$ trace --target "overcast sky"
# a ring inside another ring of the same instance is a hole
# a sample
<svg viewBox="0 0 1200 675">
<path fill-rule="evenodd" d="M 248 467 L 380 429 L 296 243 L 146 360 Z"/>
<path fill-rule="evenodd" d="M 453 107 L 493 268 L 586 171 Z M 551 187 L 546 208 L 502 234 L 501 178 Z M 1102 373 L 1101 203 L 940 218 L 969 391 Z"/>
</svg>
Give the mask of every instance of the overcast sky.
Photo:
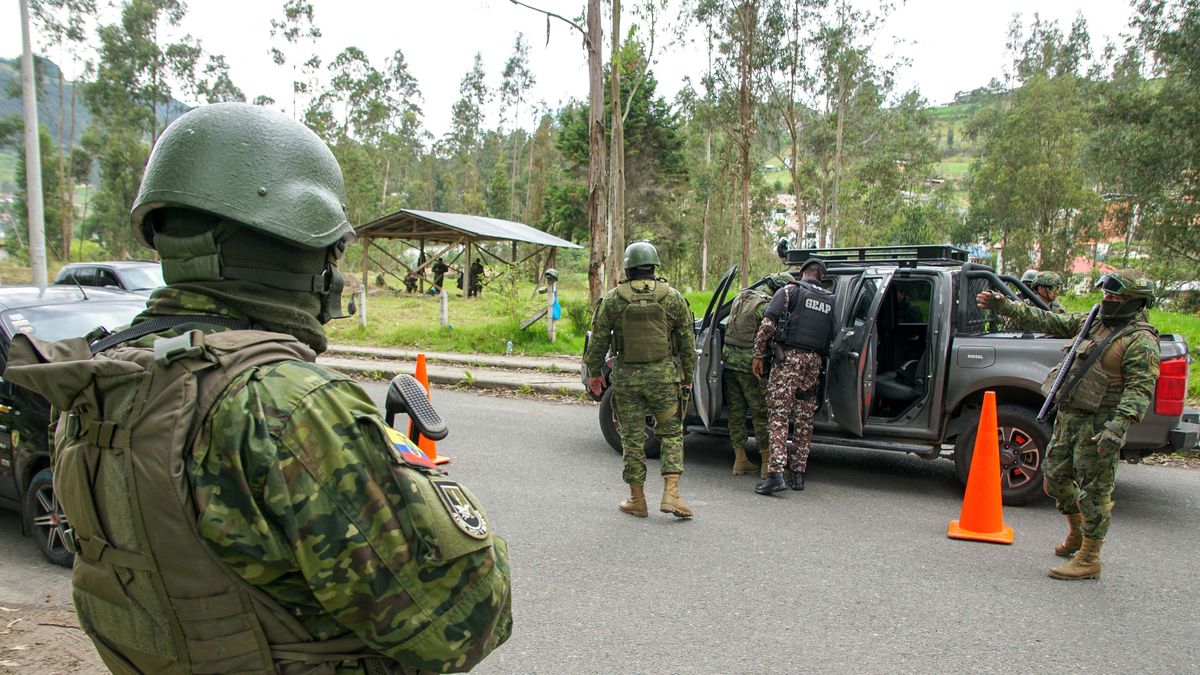
<svg viewBox="0 0 1200 675">
<path fill-rule="evenodd" d="M 586 58 L 578 33 L 565 24 L 554 20 L 547 46 L 545 17 L 504 0 L 313 0 L 316 21 L 323 33 L 317 47 L 326 62 L 347 46 L 360 47 L 377 67 L 398 48 L 402 50 L 423 92 L 426 126 L 439 137 L 449 128 L 450 107 L 458 97 L 459 81 L 470 68 L 475 52 L 481 52 L 489 86 L 496 87 L 517 33 L 523 32 L 530 45 L 531 68 L 538 79 L 530 99 L 555 108 L 573 98 L 587 100 Z M 1020 12 L 1027 20 L 1037 11 L 1046 19 L 1057 19 L 1065 32 L 1080 12 L 1086 18 L 1096 54 L 1101 51 L 1106 40 L 1127 31 L 1131 11 L 1127 0 L 910 0 L 895 10 L 885 25 L 872 38 L 877 58 L 895 54 L 911 61 L 900 73 L 901 89 L 918 88 L 931 104 L 950 102 L 956 91 L 974 89 L 1003 74 L 1006 65 L 1005 42 L 1012 16 Z M 192 0 L 182 29 L 200 39 L 206 50 L 226 55 L 235 83 L 251 98 L 264 93 L 290 109 L 292 73 L 270 62 L 270 20 L 281 12 L 278 0 Z M 704 68 L 706 50 L 703 44 L 675 44 L 662 53 L 656 69 L 661 93 L 671 98 L 688 74 L 695 78 Z M 0 55 L 17 56 L 21 48 L 18 1 L 5 0 L 0 11 Z M 529 4 L 546 8 L 569 17 L 582 12 L 583 0 L 531 0 Z M 624 0 L 627 10 L 637 0 Z M 489 125 L 498 122 L 494 110 Z"/>
</svg>

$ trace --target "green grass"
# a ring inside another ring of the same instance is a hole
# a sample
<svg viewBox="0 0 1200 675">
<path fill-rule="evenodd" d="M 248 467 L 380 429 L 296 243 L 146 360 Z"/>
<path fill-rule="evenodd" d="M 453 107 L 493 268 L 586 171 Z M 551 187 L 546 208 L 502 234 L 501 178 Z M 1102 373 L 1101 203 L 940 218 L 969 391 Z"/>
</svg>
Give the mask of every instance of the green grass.
<svg viewBox="0 0 1200 675">
<path fill-rule="evenodd" d="M 439 325 L 439 298 L 405 293 L 391 289 L 381 290 L 368 296 L 367 326 L 360 326 L 357 317 L 333 322 L 327 326 L 330 342 L 370 346 L 420 348 L 435 351 L 498 354 L 505 353 L 508 341 L 512 340 L 514 353 L 530 355 L 581 354 L 586 326 L 576 326 L 568 319 L 566 310 L 556 326 L 556 342 L 550 343 L 546 334 L 546 320 L 542 319 L 521 332 L 519 322 L 546 305 L 546 295 L 539 295 L 530 301 L 532 286 L 523 283 L 513 301 L 502 295 L 498 289 L 488 287 L 480 298 L 465 299 L 452 294 L 449 304 L 449 327 L 443 328 Z M 559 288 L 559 304 L 588 299 L 586 286 Z"/>
</svg>

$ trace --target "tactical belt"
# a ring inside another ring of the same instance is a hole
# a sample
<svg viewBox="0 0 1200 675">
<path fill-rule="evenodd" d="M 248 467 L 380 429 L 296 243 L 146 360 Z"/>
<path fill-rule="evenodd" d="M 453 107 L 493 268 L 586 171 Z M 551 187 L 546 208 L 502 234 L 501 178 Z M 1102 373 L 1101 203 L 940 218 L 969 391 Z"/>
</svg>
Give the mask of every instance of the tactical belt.
<svg viewBox="0 0 1200 675">
<path fill-rule="evenodd" d="M 228 317 L 205 315 L 171 315 L 151 318 L 116 333 L 110 334 L 89 344 L 90 351 L 95 354 L 120 344 L 185 324 L 196 324 L 211 325 L 236 330 L 245 330 L 262 329 L 257 324 L 247 321 Z"/>
</svg>

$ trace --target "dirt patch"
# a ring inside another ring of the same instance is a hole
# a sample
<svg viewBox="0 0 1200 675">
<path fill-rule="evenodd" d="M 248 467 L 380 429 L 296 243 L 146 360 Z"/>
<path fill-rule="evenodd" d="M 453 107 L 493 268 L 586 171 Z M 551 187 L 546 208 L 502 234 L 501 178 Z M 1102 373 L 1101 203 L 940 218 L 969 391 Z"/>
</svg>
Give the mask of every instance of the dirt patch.
<svg viewBox="0 0 1200 675">
<path fill-rule="evenodd" d="M 1196 470 L 1200 470 L 1200 451 L 1182 451 L 1180 452 L 1165 454 L 1152 454 L 1142 459 L 1142 463 L 1161 466 L 1168 466 Z"/>
<path fill-rule="evenodd" d="M 0 607 L 0 673 L 19 673 L 23 675 L 77 674 L 108 673 L 89 639 L 80 627 L 73 611 L 69 609 L 33 607 Z"/>
</svg>

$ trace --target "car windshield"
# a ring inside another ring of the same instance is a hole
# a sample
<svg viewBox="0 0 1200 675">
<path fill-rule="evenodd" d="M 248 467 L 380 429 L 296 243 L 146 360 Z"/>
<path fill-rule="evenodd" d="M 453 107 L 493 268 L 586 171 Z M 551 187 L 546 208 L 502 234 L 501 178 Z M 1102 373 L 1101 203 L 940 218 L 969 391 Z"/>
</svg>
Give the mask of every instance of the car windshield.
<svg viewBox="0 0 1200 675">
<path fill-rule="evenodd" d="M 20 333 L 35 336 L 44 341 L 53 341 L 82 336 L 99 326 L 112 330 L 129 324 L 135 315 L 144 309 L 144 304 L 123 301 L 119 302 L 91 302 L 50 305 L 9 310 L 3 314 L 3 321 L 8 332 L 13 335 Z"/>
<path fill-rule="evenodd" d="M 125 280 L 126 289 L 131 291 L 152 290 L 165 285 L 163 274 L 160 266 L 155 265 L 146 267 L 128 268 L 120 271 Z"/>
</svg>

